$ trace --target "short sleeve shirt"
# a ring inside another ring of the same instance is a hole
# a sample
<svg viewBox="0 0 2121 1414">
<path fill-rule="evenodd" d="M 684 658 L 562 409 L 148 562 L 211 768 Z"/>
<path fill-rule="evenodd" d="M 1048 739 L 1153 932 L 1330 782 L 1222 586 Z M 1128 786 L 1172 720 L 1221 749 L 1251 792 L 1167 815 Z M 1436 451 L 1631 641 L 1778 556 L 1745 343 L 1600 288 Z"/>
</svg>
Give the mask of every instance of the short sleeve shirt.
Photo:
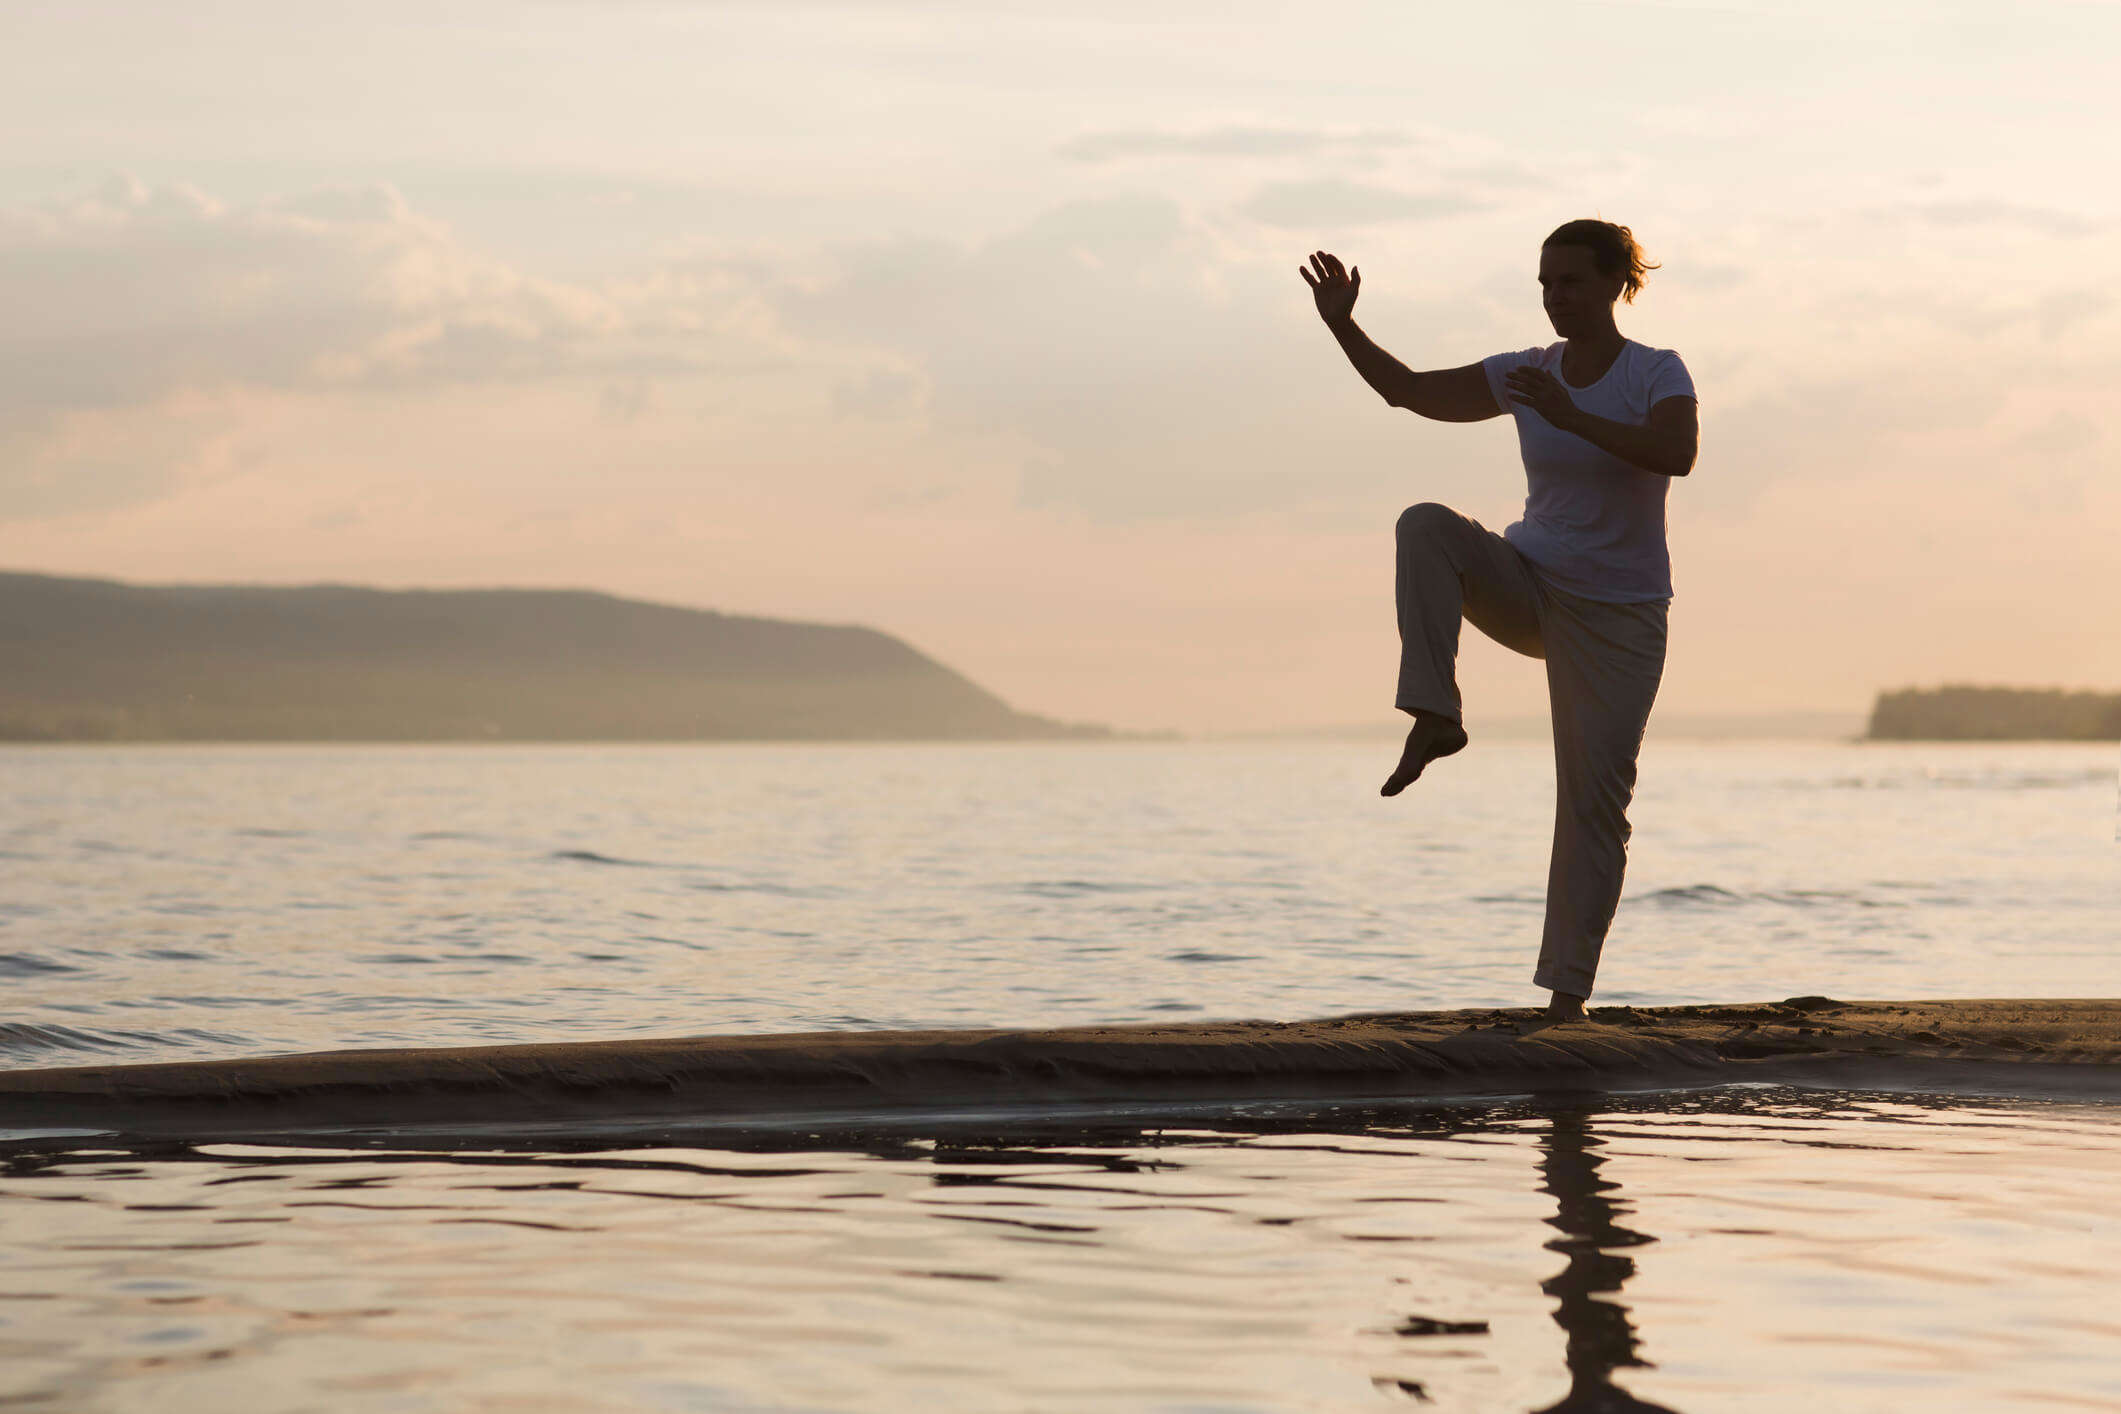
<svg viewBox="0 0 2121 1414">
<path fill-rule="evenodd" d="M 1510 400 L 1504 375 L 1526 364 L 1545 369 L 1559 379 L 1563 342 L 1549 346 L 1493 355 L 1482 361 L 1497 406 L 1514 416 L 1529 488 L 1522 518 L 1505 529 L 1504 537 L 1556 587 L 1583 598 L 1619 603 L 1668 600 L 1672 593 L 1664 504 L 1673 478 L 1637 468 L 1576 435 L 1556 429 L 1530 407 Z M 1667 397 L 1696 395 L 1690 376 L 1677 353 L 1627 340 L 1605 374 L 1586 388 L 1563 384 L 1578 407 L 1595 416 L 1630 425 L 1644 425 L 1651 407 Z"/>
</svg>

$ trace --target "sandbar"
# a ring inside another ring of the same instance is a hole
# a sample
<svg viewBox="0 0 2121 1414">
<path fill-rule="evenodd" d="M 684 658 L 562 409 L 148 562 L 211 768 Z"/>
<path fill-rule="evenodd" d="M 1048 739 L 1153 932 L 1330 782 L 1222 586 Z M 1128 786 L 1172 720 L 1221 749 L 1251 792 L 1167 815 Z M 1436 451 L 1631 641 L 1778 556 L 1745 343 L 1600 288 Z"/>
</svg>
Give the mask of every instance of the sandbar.
<svg viewBox="0 0 2121 1414">
<path fill-rule="evenodd" d="M 1520 1036 L 1531 1011 L 1496 1009 L 1364 1014 L 1291 1022 L 1240 1020 L 1031 1029 L 846 1031 L 412 1049 L 349 1050 L 255 1058 L 0 1071 L 0 1136 L 61 1131 L 197 1142 L 302 1134 L 391 1133 L 438 1127 L 588 1128 L 659 1123 L 705 1125 L 990 1107 L 1210 1105 L 1262 1100 L 1378 1098 L 1440 1102 L 1493 1095 L 1703 1088 L 1742 1083 L 2121 1099 L 2121 1000 L 1852 1001 L 1799 997 L 1758 1004 L 1592 1008 L 1586 1020 Z"/>
</svg>

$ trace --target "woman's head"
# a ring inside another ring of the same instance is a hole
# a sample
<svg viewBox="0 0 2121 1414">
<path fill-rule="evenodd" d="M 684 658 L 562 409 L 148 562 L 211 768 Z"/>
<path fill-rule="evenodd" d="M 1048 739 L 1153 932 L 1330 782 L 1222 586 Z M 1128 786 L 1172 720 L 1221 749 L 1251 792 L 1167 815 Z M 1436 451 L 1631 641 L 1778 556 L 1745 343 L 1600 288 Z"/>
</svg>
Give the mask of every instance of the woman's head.
<svg viewBox="0 0 2121 1414">
<path fill-rule="evenodd" d="M 1564 223 L 1546 238 L 1541 250 L 1557 247 L 1579 247 L 1589 252 L 1591 266 L 1599 276 L 1620 282 L 1613 298 L 1623 298 L 1630 303 L 1643 286 L 1647 271 L 1659 267 L 1644 260 L 1642 249 L 1628 227 L 1596 219 L 1581 219 Z"/>
<path fill-rule="evenodd" d="M 1614 306 L 1623 295 L 1631 302 L 1651 266 L 1643 260 L 1641 251 L 1628 228 L 1599 220 L 1579 220 L 1563 224 L 1541 246 L 1538 276 L 1544 308 L 1555 331 L 1565 339 L 1579 338 L 1604 339 L 1615 333 Z"/>
</svg>

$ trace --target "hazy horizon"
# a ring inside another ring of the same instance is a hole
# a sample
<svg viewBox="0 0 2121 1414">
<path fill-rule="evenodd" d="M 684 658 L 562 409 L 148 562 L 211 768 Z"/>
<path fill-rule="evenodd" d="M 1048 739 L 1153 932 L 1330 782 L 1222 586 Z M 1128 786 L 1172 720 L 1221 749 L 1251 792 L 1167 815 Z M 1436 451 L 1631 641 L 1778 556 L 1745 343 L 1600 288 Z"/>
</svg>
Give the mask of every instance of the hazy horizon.
<svg viewBox="0 0 2121 1414">
<path fill-rule="evenodd" d="M 1321 247 L 1363 268 L 1359 322 L 1416 369 L 1552 341 L 1532 278 L 1541 236 L 1581 214 L 1627 222 L 1660 262 L 1622 332 L 1685 356 L 1701 391 L 1702 456 L 1669 499 L 1676 594 L 1660 717 L 1863 710 L 1881 689 L 1958 681 L 2121 689 L 2121 636 L 2112 631 L 2121 314 L 2105 264 L 2121 209 L 2100 171 L 2121 109 L 2110 75 L 2121 5 L 1536 4 L 1490 13 L 1358 5 L 1319 27 L 1278 8 L 796 3 L 482 3 L 318 13 L 236 0 L 167 12 L 101 2 L 0 16 L 0 299 L 0 568 L 141 582 L 576 588 L 760 617 L 868 625 L 901 638 L 1029 713 L 1187 735 L 1332 727 L 1392 717 L 1391 523 L 1406 503 L 1440 499 L 1500 530 L 1524 496 L 1510 421 L 1447 427 L 1383 407 L 1321 329 L 1295 266 Z M 1466 632 L 1468 711 L 1526 719 L 1544 708 L 1542 669 Z"/>
<path fill-rule="evenodd" d="M 1861 739 L 1876 702 L 1855 707 L 1839 706 L 1794 708 L 1777 711 L 1665 712 L 1653 715 L 1651 736 L 1669 739 L 1792 740 Z M 159 585 L 106 577 L 78 580 L 60 579 L 60 586 L 76 583 L 150 592 L 199 590 L 230 591 L 240 595 L 253 590 L 280 592 L 349 591 L 358 595 L 379 593 L 388 598 L 401 594 L 478 595 L 588 595 L 598 599 L 616 599 L 619 604 L 649 609 L 683 607 L 609 595 L 603 591 L 570 586 L 526 587 L 502 585 L 468 585 L 436 590 L 414 586 L 386 590 L 341 581 L 278 586 L 220 583 Z M 1175 733 L 1167 729 L 1122 729 L 1116 740 L 1158 739 L 1209 742 L 1284 740 L 1395 741 L 1405 733 L 1406 716 L 1394 710 L 1329 722 L 1286 722 L 1233 730 Z M 1471 720 L 1484 738 L 1504 741 L 1547 740 L 1551 729 L 1549 714 L 1543 711 L 1528 716 L 1475 712 Z M 56 689 L 49 676 L 19 665 L 15 677 L 18 698 L 43 704 L 39 711 L 94 706 L 87 698 L 109 695 Z M 360 638 L 366 652 L 391 636 L 392 628 L 408 631 L 398 649 L 416 657 L 434 621 L 423 616 L 413 622 L 391 617 L 399 611 L 381 604 L 382 613 Z M 314 666 L 322 662 L 315 651 L 345 645 L 347 625 L 337 618 L 321 619 L 298 634 L 305 640 L 304 661 Z M 783 625 L 796 630 L 874 630 L 920 654 L 920 647 L 873 625 L 811 623 L 774 618 L 734 616 L 747 623 Z M 135 646 L 96 642 L 84 649 L 91 659 L 100 654 L 130 660 Z M 299 618 L 304 610 L 292 601 L 272 612 L 277 634 L 287 632 L 291 614 Z M 697 645 L 674 647 L 676 661 L 699 667 Z M 264 640 L 251 645 L 250 663 L 259 666 L 271 643 Z M 257 611 L 254 602 L 230 618 L 227 627 L 240 631 L 240 621 Z M 565 667 L 572 649 L 555 641 L 555 666 Z M 0 589 L 8 588 L 7 580 L 22 576 L 0 565 Z M 51 625 L 64 636 L 80 632 L 84 625 Z M 958 676 L 955 666 L 923 654 L 953 677 Z M 1059 725 L 1089 729 L 1109 725 L 1089 721 Z M 509 633 L 521 636 L 524 624 L 503 624 Z M 47 607 L 32 612 L 32 621 L 42 624 Z M 69 603 L 63 612 L 75 612 L 82 605 Z M 167 613 L 167 604 L 158 604 L 155 612 Z M 34 663 L 37 649 L 32 645 L 28 650 Z M 151 735 L 137 739 L 162 740 L 166 738 Z M 1011 704 L 1010 709 L 1024 711 L 1021 704 Z M 95 629 L 100 634 L 110 626 L 103 624 Z M 579 609 L 571 607 L 568 615 L 579 615 Z M 541 739 L 517 736 L 509 740 Z"/>
</svg>

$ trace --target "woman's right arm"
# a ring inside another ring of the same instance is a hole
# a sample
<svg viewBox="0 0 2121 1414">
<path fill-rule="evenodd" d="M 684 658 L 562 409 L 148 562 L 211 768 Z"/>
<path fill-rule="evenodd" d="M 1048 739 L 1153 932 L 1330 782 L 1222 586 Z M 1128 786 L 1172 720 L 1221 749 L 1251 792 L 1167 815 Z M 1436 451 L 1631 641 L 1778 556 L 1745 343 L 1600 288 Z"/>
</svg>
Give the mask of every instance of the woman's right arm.
<svg viewBox="0 0 2121 1414">
<path fill-rule="evenodd" d="M 1359 268 L 1351 275 L 1333 255 L 1315 251 L 1310 269 L 1298 268 L 1312 290 L 1319 313 L 1360 375 L 1389 405 L 1407 409 L 1434 420 L 1457 422 L 1479 421 L 1501 415 L 1480 363 L 1447 370 L 1414 372 L 1374 343 L 1352 320 L 1352 308 L 1360 283 Z"/>
</svg>

